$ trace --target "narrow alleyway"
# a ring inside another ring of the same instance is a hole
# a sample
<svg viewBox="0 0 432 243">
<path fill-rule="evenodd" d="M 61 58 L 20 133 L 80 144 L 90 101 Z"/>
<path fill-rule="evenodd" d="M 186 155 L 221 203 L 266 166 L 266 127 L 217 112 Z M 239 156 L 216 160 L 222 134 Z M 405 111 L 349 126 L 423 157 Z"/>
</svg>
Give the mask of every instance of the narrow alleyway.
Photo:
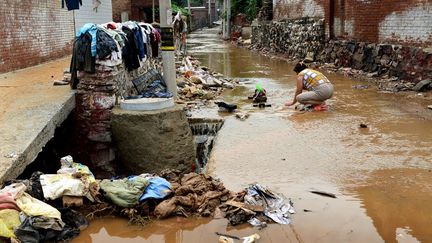
<svg viewBox="0 0 432 243">
<path fill-rule="evenodd" d="M 415 98 L 416 94 L 395 94 L 379 93 L 373 86 L 366 89 L 354 89 L 353 85 L 366 85 L 340 75 L 328 74 L 329 78 L 335 83 L 335 96 L 329 103 L 331 108 L 329 112 L 300 113 L 283 107 L 284 103 L 293 97 L 295 76 L 290 64 L 283 60 L 261 56 L 246 49 L 234 47 L 218 40 L 217 28 L 191 34 L 189 41 L 189 52 L 210 68 L 230 77 L 240 78 L 242 85 L 224 95 L 225 102 L 239 104 L 240 110 L 250 112 L 251 116 L 245 121 L 241 121 L 232 116 L 225 116 L 225 124 L 219 134 L 208 168 L 208 173 L 220 178 L 229 189 L 239 190 L 250 183 L 257 182 L 266 185 L 292 199 L 297 212 L 290 226 L 272 225 L 258 232 L 262 237 L 260 242 L 426 242 L 432 238 L 430 227 L 432 223 L 432 158 L 431 154 L 432 134 L 431 112 L 423 108 L 427 106 L 422 99 Z M 116 219 L 104 219 L 93 222 L 74 242 L 168 242 L 216 242 L 215 231 L 244 236 L 258 231 L 248 226 L 226 228 L 226 220 L 178 219 L 153 222 L 143 228 L 127 227 L 127 222 Z M 272 107 L 263 109 L 254 108 L 247 97 L 252 93 L 257 82 L 267 90 Z M 335 193 L 337 198 L 329 198 L 310 193 L 311 189 Z M 216 116 L 216 111 L 203 112 L 207 115 Z M 360 123 L 366 123 L 369 128 L 359 128 Z"/>
</svg>

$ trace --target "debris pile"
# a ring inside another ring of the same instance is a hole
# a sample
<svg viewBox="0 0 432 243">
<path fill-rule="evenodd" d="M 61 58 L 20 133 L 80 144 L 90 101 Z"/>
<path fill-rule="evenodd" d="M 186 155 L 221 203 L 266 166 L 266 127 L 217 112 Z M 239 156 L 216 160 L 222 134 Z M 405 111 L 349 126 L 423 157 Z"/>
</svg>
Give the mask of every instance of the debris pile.
<svg viewBox="0 0 432 243">
<path fill-rule="evenodd" d="M 238 225 L 247 222 L 252 225 L 258 227 L 266 227 L 267 223 L 274 222 L 280 224 L 290 224 L 290 215 L 295 213 L 292 202 L 287 200 L 282 196 L 259 184 L 251 184 L 245 191 L 238 193 L 234 199 L 227 202 L 220 207 L 221 211 L 224 212 L 226 217 L 231 225 Z"/>
<path fill-rule="evenodd" d="M 183 58 L 177 69 L 177 83 L 178 89 L 179 99 L 183 101 L 189 101 L 197 99 L 206 100 L 211 100 L 215 98 L 220 95 L 225 88 L 231 89 L 235 87 L 236 81 L 230 79 L 224 78 L 222 74 L 216 72 L 212 72 L 209 68 L 200 65 L 199 61 L 193 58 L 188 56 L 188 57 Z"/>
<path fill-rule="evenodd" d="M 184 174 L 176 170 L 164 170 L 159 175 L 144 174 L 122 178 L 96 180 L 87 166 L 73 162 L 71 155 L 61 159 L 62 167 L 54 174 L 49 175 L 35 172 L 29 180 L 12 181 L 0 191 L 0 238 L 10 238 L 24 242 L 55 241 L 67 241 L 78 235 L 83 228 L 87 227 L 88 223 L 87 219 L 91 219 L 95 216 L 106 216 L 110 214 L 129 217 L 131 223 L 140 224 L 146 224 L 151 217 L 162 218 L 173 216 L 191 217 L 196 216 L 221 218 L 226 217 L 231 225 L 236 225 L 248 222 L 253 226 L 264 227 L 271 222 L 286 224 L 290 223 L 290 215 L 294 213 L 293 204 L 269 189 L 258 184 L 251 185 L 242 192 L 235 193 L 225 188 L 222 182 L 207 175 L 194 173 Z M 77 211 L 70 209 L 74 207 Z"/>
</svg>

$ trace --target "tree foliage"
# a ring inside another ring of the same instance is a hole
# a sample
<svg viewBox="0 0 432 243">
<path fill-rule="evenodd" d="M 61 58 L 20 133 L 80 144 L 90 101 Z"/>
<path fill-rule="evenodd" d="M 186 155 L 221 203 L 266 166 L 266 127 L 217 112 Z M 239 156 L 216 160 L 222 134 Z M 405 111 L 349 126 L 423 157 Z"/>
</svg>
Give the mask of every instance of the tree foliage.
<svg viewBox="0 0 432 243">
<path fill-rule="evenodd" d="M 231 13 L 232 11 L 232 16 L 235 16 L 240 13 L 246 14 L 248 20 L 252 20 L 256 18 L 260 8 L 262 7 L 262 0 L 231 0 L 232 4 Z"/>
<path fill-rule="evenodd" d="M 176 5 L 178 4 L 174 2 L 176 1 L 172 1 L 171 7 L 174 14 L 175 13 L 176 13 L 180 11 L 182 15 L 186 15 L 185 16 L 189 15 L 187 10 L 186 10 L 184 6 L 180 5 Z"/>
</svg>

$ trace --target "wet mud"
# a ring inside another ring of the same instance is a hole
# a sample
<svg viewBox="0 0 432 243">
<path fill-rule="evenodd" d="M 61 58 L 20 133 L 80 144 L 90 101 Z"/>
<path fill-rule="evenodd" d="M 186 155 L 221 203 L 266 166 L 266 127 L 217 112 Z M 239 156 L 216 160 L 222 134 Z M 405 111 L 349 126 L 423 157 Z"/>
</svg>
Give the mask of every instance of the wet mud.
<svg viewBox="0 0 432 243">
<path fill-rule="evenodd" d="M 205 115 L 225 117 L 225 122 L 216 139 L 207 172 L 221 179 L 229 189 L 237 191 L 251 183 L 257 182 L 266 185 L 292 199 L 297 212 L 290 226 L 271 225 L 260 231 L 247 226 L 229 228 L 225 220 L 189 219 L 176 218 L 162 221 L 156 221 L 140 229 L 128 226 L 126 221 L 115 219 L 102 219 L 94 221 L 74 242 L 217 242 L 215 231 L 242 236 L 257 232 L 262 236 L 261 242 L 431 242 L 432 208 L 431 170 L 432 124 L 426 105 L 429 99 L 417 99 L 416 94 L 394 94 L 380 93 L 373 87 L 366 89 L 356 89 L 352 86 L 366 84 L 337 74 L 325 73 L 335 85 L 335 96 L 329 101 L 330 111 L 301 113 L 283 106 L 295 93 L 295 74 L 292 70 L 292 65 L 280 59 L 266 57 L 222 43 L 214 34 L 193 34 L 189 42 L 192 47 L 188 49 L 207 66 L 227 76 L 241 79 L 239 87 L 225 93 L 224 100 L 238 105 L 240 110 L 251 113 L 247 121 L 241 121 L 230 115 L 220 114 L 213 110 L 200 112 Z M 254 91 L 255 83 L 261 83 L 268 93 L 268 102 L 273 106 L 262 109 L 254 107 L 247 98 Z M 338 198 L 330 198 L 311 193 L 311 189 L 334 193 Z M 360 128 L 361 123 L 367 124 L 367 128 Z"/>
</svg>

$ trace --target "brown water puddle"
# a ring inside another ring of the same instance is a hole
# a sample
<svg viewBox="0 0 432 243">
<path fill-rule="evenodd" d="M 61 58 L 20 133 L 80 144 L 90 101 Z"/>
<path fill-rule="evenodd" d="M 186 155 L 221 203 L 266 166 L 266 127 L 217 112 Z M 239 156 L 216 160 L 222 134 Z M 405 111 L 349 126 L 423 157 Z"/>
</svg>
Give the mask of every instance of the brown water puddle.
<svg viewBox="0 0 432 243">
<path fill-rule="evenodd" d="M 79 243 L 101 242 L 105 243 L 116 242 L 150 242 L 181 243 L 204 242 L 218 242 L 219 237 L 214 232 L 218 232 L 237 236 L 241 237 L 250 235 L 256 232 L 249 227 L 244 227 L 227 228 L 227 221 L 223 220 L 195 219 L 173 218 L 166 220 L 155 221 L 143 227 L 135 226 L 129 226 L 126 220 L 111 218 L 105 218 L 92 221 L 90 227 L 83 231 L 81 235 L 72 241 Z M 295 241 L 295 229 L 289 226 L 272 225 L 267 228 L 259 232 L 262 238 L 261 242 L 284 242 Z"/>
<path fill-rule="evenodd" d="M 380 93 L 373 88 L 363 90 L 353 89 L 352 85 L 365 84 L 340 75 L 325 73 L 335 84 L 335 95 L 329 102 L 330 112 L 318 112 L 300 113 L 291 108 L 287 109 L 282 105 L 293 96 L 295 87 L 292 66 L 285 61 L 265 57 L 247 50 L 229 47 L 217 40 L 215 35 L 195 36 L 190 42 L 198 46 L 196 55 L 205 65 L 228 76 L 249 79 L 237 88 L 225 94 L 224 101 L 238 104 L 240 110 L 250 112 L 251 116 L 245 121 L 239 121 L 231 115 L 221 114 L 226 120 L 223 128 L 218 135 L 209 166 L 208 173 L 220 178 L 228 188 L 237 191 L 251 183 L 257 182 L 266 185 L 292 199 L 297 212 L 294 216 L 292 226 L 273 225 L 259 232 L 262 236 L 261 242 L 432 242 L 431 215 L 432 204 L 431 181 L 428 169 L 432 169 L 432 122 L 426 118 L 430 115 L 424 107 L 430 100 L 410 98 L 403 94 L 399 95 Z M 226 228 L 226 221 L 171 219 L 167 221 L 157 221 L 141 229 L 127 227 L 126 221 L 104 219 L 96 221 L 75 242 L 81 239 L 94 242 L 109 242 L 131 240 L 150 242 L 217 242 L 214 231 L 227 232 L 243 236 L 257 231 L 249 227 L 239 229 Z M 246 97 L 253 92 L 255 83 L 261 83 L 268 92 L 270 108 L 256 109 Z M 309 193 L 313 189 L 335 193 L 338 198 L 328 198 Z M 368 129 L 359 128 L 359 123 L 367 123 Z M 218 116 L 217 112 L 211 111 L 203 114 Z"/>
<path fill-rule="evenodd" d="M 105 218 L 92 221 L 88 229 L 84 230 L 80 236 L 72 241 L 85 243 L 96 242 L 155 242 L 178 243 L 201 242 L 217 242 L 218 237 L 214 232 L 219 232 L 237 236 L 246 236 L 256 232 L 262 237 L 259 242 L 379 242 L 429 242 L 432 237 L 432 232 L 429 228 L 432 224 L 432 170 L 410 169 L 391 169 L 389 170 L 379 170 L 372 173 L 369 178 L 362 182 L 363 186 L 350 188 L 343 192 L 345 196 L 339 193 L 337 199 L 326 198 L 306 193 L 307 188 L 291 188 L 292 194 L 303 196 L 299 198 L 294 198 L 296 208 L 298 212 L 293 219 L 293 224 L 289 226 L 272 225 L 262 230 L 257 230 L 245 225 L 238 227 L 228 227 L 226 220 L 172 218 L 167 220 L 154 221 L 144 227 L 134 226 L 129 226 L 126 220 L 115 218 Z M 335 188 L 325 187 L 321 185 L 321 189 L 334 192 Z M 312 212 L 303 212 L 304 208 Z"/>
<path fill-rule="evenodd" d="M 362 207 L 366 209 L 366 214 L 373 219 L 373 224 L 383 239 L 387 242 L 428 242 L 432 241 L 432 170 L 410 169 L 391 169 L 389 170 L 381 170 L 375 171 L 367 181 L 366 185 L 355 189 L 355 192 L 362 202 Z"/>
</svg>

